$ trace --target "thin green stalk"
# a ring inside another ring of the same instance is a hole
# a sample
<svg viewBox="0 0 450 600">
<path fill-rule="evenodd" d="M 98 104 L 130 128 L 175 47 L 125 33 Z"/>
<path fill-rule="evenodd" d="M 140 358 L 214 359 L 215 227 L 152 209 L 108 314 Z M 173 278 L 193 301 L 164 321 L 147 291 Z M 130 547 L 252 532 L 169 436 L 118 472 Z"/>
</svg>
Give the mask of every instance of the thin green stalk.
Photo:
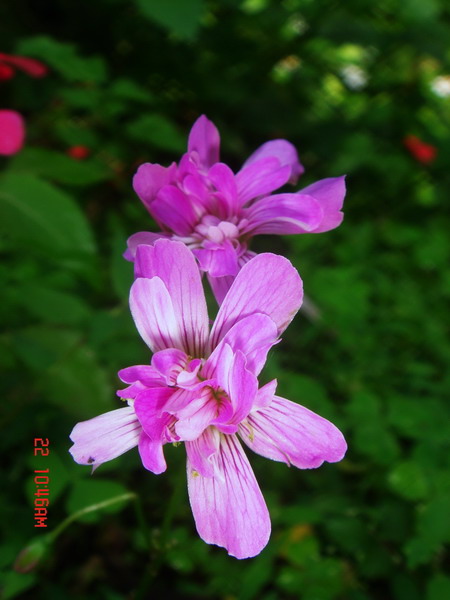
<svg viewBox="0 0 450 600">
<path fill-rule="evenodd" d="M 131 492 L 129 492 L 89 506 L 79 510 L 68 517 L 58 526 L 53 531 L 48 534 L 50 540 L 54 541 L 58 535 L 74 521 L 85 515 L 108 507 L 117 503 L 129 500 L 137 500 L 137 495 Z"/>
</svg>

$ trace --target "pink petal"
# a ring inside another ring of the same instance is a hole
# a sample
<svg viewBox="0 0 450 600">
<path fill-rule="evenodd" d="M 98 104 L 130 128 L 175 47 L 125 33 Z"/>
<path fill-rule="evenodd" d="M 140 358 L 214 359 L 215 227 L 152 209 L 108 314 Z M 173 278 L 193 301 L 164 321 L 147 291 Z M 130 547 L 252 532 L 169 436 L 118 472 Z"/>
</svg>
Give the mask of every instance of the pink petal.
<svg viewBox="0 0 450 600">
<path fill-rule="evenodd" d="M 247 419 L 240 426 L 239 433 L 247 445 L 255 452 L 270 459 L 291 464 L 302 469 L 319 467 L 324 461 L 331 462 L 336 462 L 341 460 L 345 454 L 347 447 L 345 440 L 341 432 L 330 422 L 304 407 L 283 398 L 275 396 L 271 404 L 250 414 Z"/>
<path fill-rule="evenodd" d="M 252 235 L 261 234 L 294 234 L 314 231 L 320 224 L 324 217 L 320 204 L 312 195 L 296 194 L 282 194 L 269 196 L 257 201 L 245 211 L 245 216 L 248 220 L 248 224 L 243 231 Z"/>
<path fill-rule="evenodd" d="M 123 408 L 108 412 L 86 421 L 78 423 L 71 432 L 70 438 L 74 443 L 69 451 L 77 463 L 96 466 L 113 459 L 121 455 L 138 444 L 142 429 L 134 410 L 128 406 Z"/>
<path fill-rule="evenodd" d="M 163 448 L 163 442 L 160 440 L 153 440 L 143 431 L 141 435 L 138 448 L 142 462 L 144 467 L 155 474 L 160 474 L 168 468 L 164 457 Z"/>
<path fill-rule="evenodd" d="M 214 350 L 206 362 L 203 369 L 204 374 L 212 377 L 214 372 L 221 360 L 222 348 L 225 344 L 229 345 L 234 353 L 239 350 L 245 355 L 247 363 L 247 369 L 256 375 L 259 375 L 266 361 L 268 352 L 273 345 L 277 343 L 278 333 L 277 326 L 271 318 L 263 314 L 256 313 L 248 316 L 238 321 L 226 334 Z"/>
<path fill-rule="evenodd" d="M 210 339 L 211 348 L 215 347 L 235 323 L 254 313 L 260 313 L 268 315 L 275 323 L 280 334 L 286 328 L 295 315 L 302 303 L 303 292 L 302 281 L 297 271 L 288 260 L 281 256 L 269 253 L 258 255 L 245 264 L 235 279 L 220 308 L 212 329 Z"/>
<path fill-rule="evenodd" d="M 241 206 L 245 204 L 249 201 L 260 196 L 266 195 L 277 189 L 287 183 L 290 177 L 291 169 L 288 165 L 282 166 L 277 158 L 273 157 L 266 157 L 242 168 L 237 174 L 235 178 L 237 186 L 239 201 Z"/>
<path fill-rule="evenodd" d="M 346 191 L 345 180 L 345 176 L 323 179 L 305 188 L 298 193 L 302 195 L 306 194 L 315 198 L 322 208 L 323 213 L 323 217 L 320 223 L 312 232 L 315 233 L 324 232 L 335 228 L 341 224 L 344 216 L 341 211 Z"/>
<path fill-rule="evenodd" d="M 147 209 L 151 212 L 151 205 L 160 189 L 164 186 L 174 182 L 176 175 L 176 163 L 174 162 L 167 168 L 157 164 L 145 163 L 139 167 L 133 178 L 133 188 Z"/>
<path fill-rule="evenodd" d="M 233 406 L 233 415 L 231 422 L 238 425 L 249 413 L 253 405 L 258 389 L 258 381 L 255 375 L 248 370 L 244 354 L 238 349 L 234 356 L 234 360 L 229 374 L 228 383 L 226 390 Z"/>
<path fill-rule="evenodd" d="M 173 185 L 165 185 L 158 193 L 151 205 L 151 213 L 157 222 L 180 236 L 186 236 L 191 234 L 198 220 L 193 204 L 190 198 L 178 188 Z"/>
<path fill-rule="evenodd" d="M 137 278 L 130 289 L 130 309 L 137 328 L 142 338 L 152 351 L 156 352 L 168 348 L 174 348 L 183 349 L 184 340 L 169 292 L 163 282 L 158 276 L 151 279 Z"/>
<path fill-rule="evenodd" d="M 282 139 L 276 139 L 265 143 L 258 148 L 245 162 L 243 168 L 263 158 L 270 157 L 274 157 L 278 159 L 281 166 L 289 165 L 291 169 L 291 173 L 289 179 L 289 183 L 295 184 L 299 177 L 304 172 L 304 168 L 299 161 L 297 152 L 294 146 L 286 140 Z"/>
<path fill-rule="evenodd" d="M 157 240 L 153 246 L 139 246 L 137 251 L 135 265 L 136 277 L 152 278 L 156 276 L 160 278 L 168 291 L 181 337 L 181 345 L 164 347 L 174 347 L 185 351 L 188 355 L 199 358 L 203 357 L 204 349 L 208 334 L 208 319 L 206 303 L 199 270 L 194 257 L 191 252 L 183 243 L 166 240 Z"/>
<path fill-rule="evenodd" d="M 226 548 L 229 554 L 240 559 L 248 558 L 259 554 L 268 542 L 271 527 L 269 513 L 255 477 L 247 458 L 237 438 L 233 435 L 221 435 L 219 451 L 211 457 L 215 468 L 213 477 L 205 477 L 196 470 L 188 458 L 187 465 L 188 489 L 191 506 L 199 535 L 205 542 Z"/>
<path fill-rule="evenodd" d="M 161 442 L 165 441 L 165 430 L 175 419 L 164 410 L 175 390 L 169 387 L 162 387 L 148 389 L 140 393 L 136 398 L 134 405 L 135 412 L 144 431 L 151 440 Z"/>
<path fill-rule="evenodd" d="M 194 470 L 204 477 L 212 477 L 214 474 L 214 466 L 212 458 L 219 449 L 220 443 L 220 433 L 214 427 L 209 427 L 195 440 L 185 443 L 188 460 Z"/>
<path fill-rule="evenodd" d="M 255 400 L 253 405 L 254 409 L 259 408 L 264 408 L 268 406 L 272 403 L 275 393 L 277 386 L 277 381 L 278 380 L 274 379 L 259 389 L 256 395 Z"/>
<path fill-rule="evenodd" d="M 237 197 L 238 195 L 236 182 L 234 174 L 230 168 L 223 163 L 215 163 L 208 173 L 208 178 L 214 186 L 222 195 L 229 210 L 221 217 L 226 218 L 235 214 L 238 207 Z"/>
<path fill-rule="evenodd" d="M 183 351 L 172 348 L 159 351 L 152 356 L 152 365 L 161 375 L 165 385 L 175 385 L 178 373 L 185 367 L 187 360 L 187 356 Z"/>
<path fill-rule="evenodd" d="M 234 276 L 214 277 L 208 272 L 208 281 L 211 287 L 212 291 L 219 306 L 221 305 L 233 282 L 235 278 Z M 238 258 L 238 263 L 239 269 L 257 254 L 254 252 L 247 250 Z"/>
<path fill-rule="evenodd" d="M 211 423 L 217 415 L 218 410 L 218 406 L 217 402 L 213 396 L 209 387 L 202 388 L 196 398 L 194 398 L 182 409 L 177 412 L 176 416 L 179 419 L 175 426 L 175 430 L 180 439 L 186 441 L 192 441 L 199 437 L 203 432 Z"/>
<path fill-rule="evenodd" d="M 147 365 L 136 365 L 123 369 L 118 372 L 119 377 L 124 383 L 131 384 L 140 381 L 144 386 L 151 387 L 158 387 L 165 384 L 164 380 L 160 373 L 151 366 Z"/>
<path fill-rule="evenodd" d="M 235 276 L 239 270 L 237 253 L 230 240 L 226 239 L 220 245 L 210 242 L 210 248 L 205 248 L 195 249 L 192 251 L 198 260 L 202 270 L 208 273 L 213 277 Z"/>
<path fill-rule="evenodd" d="M 193 125 L 188 138 L 188 152 L 196 152 L 199 157 L 201 166 L 205 168 L 209 168 L 215 163 L 219 161 L 220 138 L 218 130 L 215 126 L 205 115 L 201 115 Z"/>
<path fill-rule="evenodd" d="M 170 237 L 170 234 L 165 233 L 139 232 L 129 237 L 127 241 L 127 249 L 124 253 L 124 258 L 132 262 L 134 261 L 138 245 L 153 245 L 156 240 Z"/>
<path fill-rule="evenodd" d="M 0 155 L 11 155 L 17 153 L 23 146 L 25 135 L 25 129 L 23 117 L 18 112 L 11 110 L 0 110 Z"/>
</svg>

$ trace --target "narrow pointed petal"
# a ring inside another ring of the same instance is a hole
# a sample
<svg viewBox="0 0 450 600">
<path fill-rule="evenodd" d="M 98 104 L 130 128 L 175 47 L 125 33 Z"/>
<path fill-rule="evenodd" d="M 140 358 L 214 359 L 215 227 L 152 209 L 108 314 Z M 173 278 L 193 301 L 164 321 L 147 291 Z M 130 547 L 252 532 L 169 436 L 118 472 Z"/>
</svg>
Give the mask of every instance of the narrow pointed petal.
<svg viewBox="0 0 450 600">
<path fill-rule="evenodd" d="M 261 234 L 295 234 L 315 231 L 322 221 L 324 216 L 320 203 L 312 195 L 298 194 L 279 194 L 266 197 L 256 202 L 245 211 L 248 224 L 243 231 L 252 235 Z"/>
<path fill-rule="evenodd" d="M 238 425 L 249 413 L 253 405 L 258 389 L 258 381 L 256 376 L 247 369 L 246 359 L 242 352 L 238 350 L 234 356 L 233 364 L 229 374 L 227 391 L 233 407 L 233 415 L 231 422 Z"/>
<path fill-rule="evenodd" d="M 345 176 L 323 179 L 305 188 L 298 193 L 302 195 L 306 194 L 315 198 L 322 208 L 323 213 L 323 217 L 320 223 L 312 232 L 317 233 L 324 232 L 338 227 L 342 221 L 344 216 L 341 211 L 346 193 Z"/>
<path fill-rule="evenodd" d="M 137 232 L 128 238 L 127 243 L 127 249 L 124 253 L 124 258 L 130 261 L 134 261 L 138 245 L 153 245 L 156 240 L 163 238 L 169 238 L 171 234 L 163 233 L 141 232 Z"/>
<path fill-rule="evenodd" d="M 158 164 L 146 163 L 139 167 L 133 178 L 133 188 L 147 209 L 151 212 L 151 205 L 157 194 L 162 187 L 175 182 L 176 170 L 176 163 L 172 163 L 169 167 L 164 167 Z"/>
<path fill-rule="evenodd" d="M 219 133 L 216 127 L 205 115 L 201 115 L 196 121 L 191 129 L 188 140 L 188 152 L 196 152 L 199 157 L 201 165 L 205 168 L 209 168 L 215 163 L 219 161 L 220 138 Z"/>
<path fill-rule="evenodd" d="M 179 189 L 173 185 L 165 185 L 158 193 L 151 205 L 151 214 L 159 224 L 168 229 L 181 236 L 186 236 L 191 234 L 198 220 L 198 218 L 191 198 L 186 195 Z"/>
<path fill-rule="evenodd" d="M 241 351 L 245 355 L 247 363 L 247 369 L 256 375 L 259 375 L 266 361 L 268 352 L 273 345 L 277 343 L 278 339 L 278 333 L 277 326 L 271 318 L 263 314 L 256 313 L 242 319 L 233 326 L 226 334 L 207 360 L 204 366 L 203 372 L 211 377 L 216 369 L 223 360 L 222 355 L 222 346 L 229 345 L 233 352 Z"/>
<path fill-rule="evenodd" d="M 289 165 L 291 169 L 291 173 L 289 179 L 289 183 L 295 184 L 299 177 L 304 172 L 304 168 L 300 162 L 295 148 L 289 141 L 282 139 L 276 139 L 265 143 L 258 148 L 245 162 L 243 167 L 250 165 L 257 161 L 267 157 L 274 157 L 278 159 L 281 166 Z"/>
<path fill-rule="evenodd" d="M 208 334 L 208 318 L 205 298 L 198 266 L 192 253 L 183 243 L 166 240 L 157 240 L 153 246 L 139 246 L 136 256 L 135 267 L 135 276 L 147 278 L 159 277 L 164 283 L 168 291 L 182 337 L 182 345 L 165 347 L 173 347 L 183 350 L 188 354 L 194 357 L 202 357 Z"/>
<path fill-rule="evenodd" d="M 267 407 L 249 414 L 247 420 L 240 424 L 239 432 L 246 444 L 255 452 L 270 459 L 291 464 L 299 468 L 306 469 L 319 467 L 324 461 L 331 462 L 336 462 L 341 460 L 345 454 L 347 447 L 345 440 L 341 432 L 330 422 L 304 407 L 283 398 L 275 396 L 272 403 Z"/>
<path fill-rule="evenodd" d="M 160 474 L 168 468 L 164 457 L 163 448 L 163 444 L 161 440 L 153 440 L 143 431 L 141 435 L 138 448 L 139 448 L 139 453 L 144 467 L 155 474 Z"/>
<path fill-rule="evenodd" d="M 18 112 L 11 110 L 0 110 L 0 155 L 9 156 L 17 153 L 23 146 L 25 135 L 25 127 L 23 117 Z"/>
<path fill-rule="evenodd" d="M 69 450 L 76 462 L 80 464 L 97 466 L 119 456 L 134 447 L 138 444 L 142 428 L 132 407 L 125 407 L 98 416 L 90 420 L 78 423 L 71 432 L 70 439 L 75 443 Z"/>
<path fill-rule="evenodd" d="M 130 289 L 130 309 L 137 328 L 142 338 L 152 351 L 156 352 L 168 348 L 177 348 L 183 351 L 183 337 L 170 295 L 162 280 L 158 276 L 151 279 L 137 278 Z"/>
<path fill-rule="evenodd" d="M 236 182 L 234 174 L 230 168 L 225 163 L 217 163 L 208 171 L 208 177 L 210 181 L 214 186 L 222 195 L 225 200 L 229 210 L 227 212 L 223 217 L 234 215 L 238 207 L 237 199 L 238 195 Z"/>
<path fill-rule="evenodd" d="M 268 542 L 271 528 L 268 510 L 253 472 L 246 456 L 237 438 L 233 435 L 221 435 L 219 451 L 212 458 L 215 466 L 214 477 L 204 477 L 188 460 L 187 465 L 188 489 L 190 502 L 198 533 L 205 542 L 226 548 L 229 554 L 240 559 L 248 558 L 259 554 Z"/>
<path fill-rule="evenodd" d="M 234 281 L 220 308 L 212 329 L 210 339 L 211 348 L 215 347 L 231 328 L 235 324 L 245 317 L 255 313 L 266 314 L 274 321 L 278 329 L 279 334 L 286 328 L 302 304 L 303 292 L 302 281 L 297 271 L 288 260 L 281 256 L 269 253 L 264 253 L 258 255 L 243 266 Z"/>
<path fill-rule="evenodd" d="M 273 401 L 277 386 L 278 380 L 274 379 L 259 389 L 255 398 L 254 405 L 254 409 L 259 408 L 264 408 L 270 405 Z"/>
<path fill-rule="evenodd" d="M 282 166 L 277 158 L 273 157 L 265 157 L 243 168 L 237 173 L 235 178 L 238 192 L 239 204 L 242 206 L 251 200 L 260 196 L 266 195 L 277 189 L 287 183 L 290 176 L 291 170 L 288 165 Z"/>
</svg>

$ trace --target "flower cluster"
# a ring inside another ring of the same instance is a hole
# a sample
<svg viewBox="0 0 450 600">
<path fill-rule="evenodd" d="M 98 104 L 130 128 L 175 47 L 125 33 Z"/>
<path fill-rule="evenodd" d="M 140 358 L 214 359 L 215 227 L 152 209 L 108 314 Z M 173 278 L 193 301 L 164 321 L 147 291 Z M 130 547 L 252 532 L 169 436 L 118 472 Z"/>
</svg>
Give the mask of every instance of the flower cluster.
<svg viewBox="0 0 450 600">
<path fill-rule="evenodd" d="M 176 166 L 143 165 L 133 181 L 141 198 L 165 231 L 159 234 L 139 233 L 130 240 L 127 257 L 134 259 L 135 279 L 130 291 L 130 309 L 138 331 L 153 354 L 150 364 L 133 366 L 121 370 L 118 375 L 127 387 L 117 392 L 127 406 L 77 424 L 71 433 L 73 458 L 79 463 L 96 467 L 137 446 L 144 467 L 156 474 L 166 471 L 164 445 L 183 442 L 187 453 L 187 474 L 189 498 L 199 535 L 208 543 L 224 546 L 231 555 L 241 559 L 257 555 L 265 546 L 270 536 L 270 520 L 266 504 L 241 443 L 265 457 L 304 469 L 319 467 L 324 461 L 335 462 L 343 458 L 347 445 L 340 431 L 333 424 L 304 407 L 276 395 L 277 380 L 260 387 L 258 379 L 270 351 L 302 305 L 303 287 L 299 274 L 286 258 L 271 253 L 251 254 L 246 245 L 252 234 L 269 232 L 291 233 L 326 231 L 342 220 L 343 178 L 321 181 L 296 194 L 269 194 L 288 181 L 295 181 L 302 171 L 295 149 L 283 139 L 267 143 L 251 156 L 237 176 L 218 159 L 218 131 L 204 116 L 199 119 L 190 134 L 188 152 Z M 201 273 L 206 270 L 219 300 L 219 312 L 210 328 Z"/>
<path fill-rule="evenodd" d="M 251 238 L 259 234 L 279 234 L 320 233 L 337 227 L 344 219 L 341 210 L 345 194 L 344 177 L 330 178 L 319 181 L 295 193 L 271 193 L 288 183 L 295 184 L 304 170 L 294 147 L 286 140 L 275 140 L 265 143 L 252 154 L 236 174 L 225 164 L 219 161 L 220 138 L 216 126 L 202 115 L 194 125 L 189 136 L 187 153 L 183 155 L 178 166 L 174 163 L 167 167 L 156 164 L 146 163 L 139 168 L 133 180 L 134 190 L 161 229 L 159 233 L 141 232 L 134 234 L 128 241 L 127 259 L 133 260 L 137 246 L 141 244 L 151 244 L 157 239 L 163 237 L 183 242 L 192 250 L 202 271 L 206 272 L 217 301 L 221 303 L 239 269 L 255 255 L 249 248 Z"/>
</svg>

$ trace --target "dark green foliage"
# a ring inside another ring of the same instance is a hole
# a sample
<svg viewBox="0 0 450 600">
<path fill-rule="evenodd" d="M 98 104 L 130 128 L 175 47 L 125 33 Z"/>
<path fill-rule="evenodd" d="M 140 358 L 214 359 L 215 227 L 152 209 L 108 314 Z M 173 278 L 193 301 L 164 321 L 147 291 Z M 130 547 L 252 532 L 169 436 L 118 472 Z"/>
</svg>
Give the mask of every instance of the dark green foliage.
<svg viewBox="0 0 450 600">
<path fill-rule="evenodd" d="M 445 0 L 350 0 L 222 0 L 119 0 L 30 2 L 21 0 L 0 6 L 0 51 L 37 57 L 52 69 L 45 79 L 32 79 L 21 73 L 1 85 L 1 107 L 22 111 L 27 121 L 27 145 L 13 159 L 0 158 L 1 301 L 0 361 L 3 373 L 2 456 L 11 462 L 0 497 L 2 511 L 0 553 L 2 597 L 31 599 L 90 598 L 220 598 L 224 600 L 443 600 L 450 597 L 447 548 L 450 541 L 450 447 L 448 303 L 450 296 L 450 214 L 448 210 L 450 98 L 436 94 L 437 77 L 450 77 L 449 8 Z M 270 543 L 258 558 L 239 562 L 197 537 L 185 490 L 184 447 L 167 449 L 169 471 L 158 478 L 143 469 L 135 450 L 90 474 L 90 469 L 74 464 L 68 452 L 73 424 L 119 406 L 117 369 L 148 362 L 149 353 L 135 330 L 126 302 L 133 269 L 121 256 L 129 234 L 156 228 L 132 191 L 131 178 L 138 165 L 146 161 L 168 164 L 181 156 L 191 123 L 204 112 L 222 131 L 222 158 L 236 170 L 249 153 L 269 138 L 285 137 L 294 143 L 306 168 L 301 187 L 317 179 L 348 173 L 344 225 L 327 234 L 255 239 L 254 249 L 285 253 L 301 272 L 306 293 L 317 309 L 313 321 L 301 311 L 271 354 L 263 379 L 278 378 L 280 393 L 330 419 L 344 431 L 350 447 L 343 463 L 303 472 L 254 456 L 250 458 L 272 514 L 273 531 Z M 137 494 L 141 505 L 124 501 L 72 523 L 44 550 L 35 545 L 76 510 L 129 492 Z M 50 468 L 49 529 L 33 528 L 34 470 Z M 415 159 L 402 144 L 406 135 L 414 135 L 437 148 L 437 158 L 426 165 Z M 43 554 L 40 565 L 27 574 L 11 570 L 18 553 L 31 547 L 24 560 Z M 50 439 L 50 456 L 33 458 L 33 439 Z M 86 145 L 90 156 L 79 162 L 66 153 L 70 146 Z"/>
</svg>

